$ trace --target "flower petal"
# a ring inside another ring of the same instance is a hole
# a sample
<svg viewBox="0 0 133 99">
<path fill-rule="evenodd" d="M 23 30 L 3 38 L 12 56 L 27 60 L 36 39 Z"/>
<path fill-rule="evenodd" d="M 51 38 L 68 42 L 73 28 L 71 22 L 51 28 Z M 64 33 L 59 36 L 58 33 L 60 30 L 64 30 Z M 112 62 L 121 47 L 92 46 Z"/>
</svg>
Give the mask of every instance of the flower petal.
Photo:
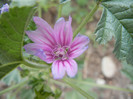
<svg viewBox="0 0 133 99">
<path fill-rule="evenodd" d="M 69 21 L 67 21 L 65 22 L 64 18 L 62 18 L 58 19 L 54 27 L 54 31 L 56 35 L 55 34 L 56 38 L 56 42 L 57 41 L 59 45 L 64 46 L 69 46 L 72 40 L 73 34 L 71 25 L 72 19 L 73 18 L 69 17 Z"/>
<path fill-rule="evenodd" d="M 65 67 L 62 61 L 61 60 L 57 60 L 53 62 L 52 67 L 52 72 L 54 79 L 62 79 L 64 77 L 65 73 Z"/>
<path fill-rule="evenodd" d="M 39 26 L 44 29 L 50 34 L 53 34 L 53 30 L 49 24 L 44 20 L 42 18 L 35 16 L 34 15 L 33 19 L 37 26 Z"/>
<path fill-rule="evenodd" d="M 81 55 L 88 47 L 89 42 L 89 38 L 88 37 L 84 35 L 78 34 L 75 38 L 71 45 L 69 50 L 68 51 L 69 57 L 74 58 L 75 58 Z"/>
<path fill-rule="evenodd" d="M 37 26 L 37 30 L 35 31 L 33 31 L 31 32 L 35 34 L 32 36 L 31 36 L 32 34 L 30 36 L 30 33 L 26 33 L 28 34 L 28 36 L 33 37 L 34 36 L 34 39 L 32 40 L 37 41 L 35 39 L 36 37 L 41 39 L 42 40 L 41 41 L 49 44 L 49 42 L 52 46 L 55 45 L 56 42 L 53 29 L 51 27 L 48 23 L 41 18 L 37 17 L 34 17 L 33 19 Z M 44 38 L 42 39 L 40 38 Z"/>
<path fill-rule="evenodd" d="M 70 77 L 74 77 L 77 73 L 78 69 L 77 64 L 73 59 L 71 59 L 64 61 L 64 62 L 66 69 L 67 75 Z"/>
<path fill-rule="evenodd" d="M 42 29 L 44 28 L 38 28 L 37 30 L 33 31 L 26 31 L 26 33 L 31 40 L 36 43 L 41 43 L 46 45 L 52 48 L 55 46 L 56 42 L 53 38 L 54 37 L 49 36 L 47 32 L 44 32 L 46 31 Z"/>
<path fill-rule="evenodd" d="M 46 58 L 46 56 L 43 50 L 43 45 L 40 44 L 30 43 L 26 45 L 25 44 L 24 49 L 25 49 L 27 53 L 37 56 L 43 60 L 47 59 Z"/>
<path fill-rule="evenodd" d="M 38 57 L 44 61 L 48 63 L 54 62 L 53 61 L 53 57 L 51 53 L 52 51 L 52 49 L 45 45 L 40 44 L 36 43 L 30 43 L 26 45 L 25 44 L 24 49 L 25 49 L 27 53 L 34 55 Z"/>
<path fill-rule="evenodd" d="M 2 8 L 0 8 L 1 12 L 1 14 L 4 12 L 8 12 L 9 10 L 9 6 L 6 2 L 5 6 L 4 4 Z"/>
</svg>

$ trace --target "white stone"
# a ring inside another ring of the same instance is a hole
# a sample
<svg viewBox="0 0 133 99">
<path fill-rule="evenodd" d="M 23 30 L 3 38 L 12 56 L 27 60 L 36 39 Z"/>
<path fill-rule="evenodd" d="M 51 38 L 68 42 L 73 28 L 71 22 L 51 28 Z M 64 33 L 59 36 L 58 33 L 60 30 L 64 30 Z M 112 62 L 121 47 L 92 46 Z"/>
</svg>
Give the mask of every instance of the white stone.
<svg viewBox="0 0 133 99">
<path fill-rule="evenodd" d="M 97 84 L 104 85 L 106 82 L 104 79 L 98 78 L 96 81 Z"/>
<path fill-rule="evenodd" d="M 102 61 L 102 66 L 101 70 L 102 68 L 102 73 L 103 73 L 105 77 L 110 78 L 112 78 L 114 75 L 116 71 L 116 66 L 111 57 L 107 56 L 103 58 Z"/>
</svg>

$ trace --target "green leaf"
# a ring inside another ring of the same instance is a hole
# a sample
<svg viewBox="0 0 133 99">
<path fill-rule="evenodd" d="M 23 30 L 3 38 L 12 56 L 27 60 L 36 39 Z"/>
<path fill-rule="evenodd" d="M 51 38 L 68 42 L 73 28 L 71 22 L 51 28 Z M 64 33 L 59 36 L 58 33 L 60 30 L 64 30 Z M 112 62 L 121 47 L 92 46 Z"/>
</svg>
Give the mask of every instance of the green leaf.
<svg viewBox="0 0 133 99">
<path fill-rule="evenodd" d="M 76 86 L 80 86 L 78 87 L 84 89 L 84 91 L 89 92 L 87 93 L 92 94 L 90 95 L 94 97 L 94 99 L 97 99 L 97 97 L 96 93 L 89 91 L 94 87 L 86 85 L 79 82 L 85 81 L 86 82 L 95 82 L 93 80 L 89 78 L 85 79 L 82 79 L 82 73 L 80 72 L 78 72 L 78 74 L 76 78 L 76 79 L 71 80 L 71 83 L 75 83 Z M 65 94 L 65 99 L 86 99 L 86 97 L 85 97 L 75 90 L 71 90 L 73 91 L 70 91 L 66 93 Z M 76 81 L 76 83 L 74 82 L 72 81 Z"/>
<path fill-rule="evenodd" d="M 75 1 L 79 4 L 77 5 L 83 6 L 87 5 L 88 1 L 89 0 L 77 0 Z"/>
<path fill-rule="evenodd" d="M 70 0 L 60 0 L 60 3 L 65 3 L 69 1 L 72 1 Z"/>
<path fill-rule="evenodd" d="M 63 79 L 63 81 L 73 88 L 77 91 L 82 95 L 88 99 L 95 99 L 93 97 L 83 90 L 74 84 L 70 82 L 72 81 L 69 79 Z"/>
<path fill-rule="evenodd" d="M 111 41 L 112 36 L 114 36 L 116 40 L 114 52 L 117 58 L 121 60 L 125 60 L 127 58 L 129 50 L 131 49 L 131 44 L 133 44 L 133 36 L 132 38 L 133 30 L 133 1 L 131 0 L 108 0 L 110 1 L 102 2 L 102 7 L 103 5 L 104 9 L 101 20 L 100 21 L 98 24 L 95 34 L 96 34 L 96 41 L 97 41 L 101 44 L 106 44 L 110 39 Z M 131 56 L 132 57 L 133 59 L 133 56 Z"/>
<path fill-rule="evenodd" d="M 4 13 L 1 15 L 0 16 L 0 63 L 3 65 L 0 65 L 0 79 L 6 75 L 8 73 L 18 66 L 23 59 L 22 58 L 23 42 L 23 38 L 25 33 L 23 32 L 25 31 L 27 26 L 30 21 L 34 11 L 36 10 L 32 7 L 24 7 L 18 8 L 20 7 L 14 7 L 9 10 L 9 12 Z"/>
<path fill-rule="evenodd" d="M 21 90 L 20 93 L 20 99 L 34 99 L 35 96 L 34 91 L 30 88 L 27 89 L 25 88 Z"/>
<path fill-rule="evenodd" d="M 127 63 L 132 64 L 133 67 L 133 44 L 129 51 L 127 58 Z"/>
<path fill-rule="evenodd" d="M 129 79 L 133 81 L 133 66 L 130 65 L 125 62 L 123 62 L 123 64 L 122 73 L 126 75 Z"/>
<path fill-rule="evenodd" d="M 72 6 L 71 8 L 71 3 L 69 2 L 65 4 L 62 9 L 62 15 L 67 16 L 73 11 Z"/>
<path fill-rule="evenodd" d="M 20 7 L 25 6 L 31 6 L 36 4 L 36 0 L 12 0 L 11 5 L 10 3 L 10 7 L 15 7 L 13 6 L 17 7 L 16 6 Z"/>
<path fill-rule="evenodd" d="M 15 84 L 19 83 L 21 80 L 20 74 L 18 70 L 16 69 L 14 69 L 14 70 L 4 77 L 2 80 L 5 84 L 10 85 L 14 83 Z"/>
</svg>

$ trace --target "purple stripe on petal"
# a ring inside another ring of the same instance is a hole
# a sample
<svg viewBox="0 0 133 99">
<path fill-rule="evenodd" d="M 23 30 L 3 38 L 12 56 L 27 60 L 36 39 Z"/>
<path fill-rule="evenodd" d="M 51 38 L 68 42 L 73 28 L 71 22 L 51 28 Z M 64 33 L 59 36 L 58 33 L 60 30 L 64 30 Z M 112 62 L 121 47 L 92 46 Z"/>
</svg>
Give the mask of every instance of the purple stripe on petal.
<svg viewBox="0 0 133 99">
<path fill-rule="evenodd" d="M 75 76 L 77 73 L 78 69 L 77 64 L 73 59 L 68 59 L 70 60 L 66 60 L 64 64 L 65 64 L 66 68 L 67 75 L 70 77 L 75 77 Z"/>
<path fill-rule="evenodd" d="M 74 58 L 75 58 L 81 55 L 88 47 L 89 42 L 89 38 L 86 36 L 78 34 L 75 38 L 71 45 L 69 51 L 68 49 L 68 53 L 69 57 Z"/>
<path fill-rule="evenodd" d="M 71 44 L 73 35 L 72 29 L 71 25 L 72 19 L 73 18 L 69 17 L 69 21 L 67 21 L 65 22 L 64 18 L 60 18 L 59 21 L 58 19 L 54 27 L 54 31 L 56 35 L 55 36 L 57 41 L 59 45 L 64 46 L 69 46 Z"/>
<path fill-rule="evenodd" d="M 57 60 L 53 62 L 52 67 L 52 72 L 54 79 L 62 79 L 64 77 L 65 73 L 65 66 L 64 68 L 63 64 L 61 60 Z"/>
</svg>

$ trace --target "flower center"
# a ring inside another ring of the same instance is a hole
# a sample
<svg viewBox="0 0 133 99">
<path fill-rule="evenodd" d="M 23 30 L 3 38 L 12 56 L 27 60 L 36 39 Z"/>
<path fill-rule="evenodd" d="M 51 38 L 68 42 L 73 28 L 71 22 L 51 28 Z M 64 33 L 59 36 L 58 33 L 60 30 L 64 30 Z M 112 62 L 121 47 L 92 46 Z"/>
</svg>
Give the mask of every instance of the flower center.
<svg viewBox="0 0 133 99">
<path fill-rule="evenodd" d="M 69 48 L 63 47 L 58 47 L 54 49 L 54 55 L 55 59 L 59 60 L 60 59 L 64 60 L 68 58 L 67 55 L 67 49 Z"/>
</svg>

